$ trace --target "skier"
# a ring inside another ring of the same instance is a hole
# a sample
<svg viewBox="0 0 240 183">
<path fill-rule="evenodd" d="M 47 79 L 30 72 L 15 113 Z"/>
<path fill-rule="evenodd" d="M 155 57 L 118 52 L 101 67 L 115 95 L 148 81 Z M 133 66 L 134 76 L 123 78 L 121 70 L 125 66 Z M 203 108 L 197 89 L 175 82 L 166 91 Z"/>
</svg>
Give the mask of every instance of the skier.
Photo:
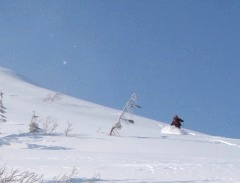
<svg viewBox="0 0 240 183">
<path fill-rule="evenodd" d="M 177 116 L 179 115 L 175 115 L 171 124 L 171 126 L 174 126 L 178 128 L 181 128 L 181 126 L 182 124 L 180 123 L 185 121 L 183 120 L 182 119 Z"/>
</svg>

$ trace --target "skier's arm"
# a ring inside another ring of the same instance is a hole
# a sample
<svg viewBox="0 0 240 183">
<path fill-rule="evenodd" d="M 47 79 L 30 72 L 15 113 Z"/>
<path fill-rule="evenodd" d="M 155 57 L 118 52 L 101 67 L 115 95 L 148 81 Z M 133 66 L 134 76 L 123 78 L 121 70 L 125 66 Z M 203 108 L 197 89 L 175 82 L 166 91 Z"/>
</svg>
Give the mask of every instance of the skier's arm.
<svg viewBox="0 0 240 183">
<path fill-rule="evenodd" d="M 180 117 L 179 120 L 180 122 L 184 122 L 184 119 L 183 121 Z"/>
</svg>

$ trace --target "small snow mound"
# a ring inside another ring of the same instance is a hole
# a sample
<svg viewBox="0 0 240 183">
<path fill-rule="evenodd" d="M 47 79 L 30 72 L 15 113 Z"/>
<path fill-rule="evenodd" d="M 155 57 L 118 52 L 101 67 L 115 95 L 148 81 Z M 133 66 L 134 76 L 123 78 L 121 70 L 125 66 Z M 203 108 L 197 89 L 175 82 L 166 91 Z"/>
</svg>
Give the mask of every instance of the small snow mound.
<svg viewBox="0 0 240 183">
<path fill-rule="evenodd" d="M 187 132 L 174 126 L 166 125 L 168 126 L 164 126 L 161 130 L 161 133 L 168 134 L 173 134 L 182 135 L 186 135 L 187 133 Z"/>
</svg>

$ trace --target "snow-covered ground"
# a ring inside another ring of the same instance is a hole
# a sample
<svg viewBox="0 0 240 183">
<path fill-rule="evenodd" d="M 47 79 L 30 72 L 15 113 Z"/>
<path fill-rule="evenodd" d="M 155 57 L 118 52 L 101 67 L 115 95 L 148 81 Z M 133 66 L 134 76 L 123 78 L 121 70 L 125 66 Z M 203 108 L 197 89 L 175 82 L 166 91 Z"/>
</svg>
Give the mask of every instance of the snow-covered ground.
<svg viewBox="0 0 240 183">
<path fill-rule="evenodd" d="M 24 171 L 29 171 L 44 175 L 44 181 L 50 181 L 55 176 L 70 172 L 76 166 L 78 173 L 75 177 L 76 182 L 89 182 L 94 176 L 99 179 L 95 182 L 108 183 L 203 183 L 240 183 L 240 140 L 221 137 L 216 137 L 199 133 L 185 129 L 183 130 L 176 129 L 166 124 L 148 119 L 138 116 L 133 116 L 135 123 L 134 125 L 127 125 L 123 124 L 123 128 L 119 131 L 120 135 L 119 137 L 108 135 L 112 126 L 117 120 L 121 111 L 113 109 L 64 95 L 60 95 L 53 101 L 46 101 L 46 96 L 52 96 L 57 93 L 41 88 L 25 81 L 12 72 L 4 68 L 0 68 L 0 92 L 4 92 L 3 99 L 3 104 L 6 108 L 6 112 L 7 122 L 0 123 L 0 144 L 1 166 L 5 164 L 10 167 Z M 38 117 L 40 128 L 47 119 L 57 120 L 58 126 L 52 135 L 44 135 L 43 133 L 33 134 L 29 134 L 29 125 L 33 114 L 33 110 Z M 67 127 L 67 123 L 72 123 L 73 130 L 70 133 L 70 137 L 65 137 L 64 131 Z"/>
</svg>

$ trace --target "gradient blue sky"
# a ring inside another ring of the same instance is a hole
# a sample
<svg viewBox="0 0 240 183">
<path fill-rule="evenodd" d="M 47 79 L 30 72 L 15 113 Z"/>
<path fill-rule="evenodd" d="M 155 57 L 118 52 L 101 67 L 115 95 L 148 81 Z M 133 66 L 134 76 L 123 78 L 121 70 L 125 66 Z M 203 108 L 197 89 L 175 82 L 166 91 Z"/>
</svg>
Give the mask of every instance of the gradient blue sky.
<svg viewBox="0 0 240 183">
<path fill-rule="evenodd" d="M 174 114 L 177 114 L 185 120 L 184 127 L 209 134 L 236 138 L 240 138 L 239 111 L 240 97 L 240 0 L 234 0 L 144 0 L 56 0 L 10 0 L 0 0 L 0 66 L 13 70 L 41 86 L 79 98 L 113 108 L 121 109 L 132 93 L 136 93 L 138 97 L 138 102 L 143 108 L 135 113 L 148 118 L 170 123 Z"/>
</svg>

